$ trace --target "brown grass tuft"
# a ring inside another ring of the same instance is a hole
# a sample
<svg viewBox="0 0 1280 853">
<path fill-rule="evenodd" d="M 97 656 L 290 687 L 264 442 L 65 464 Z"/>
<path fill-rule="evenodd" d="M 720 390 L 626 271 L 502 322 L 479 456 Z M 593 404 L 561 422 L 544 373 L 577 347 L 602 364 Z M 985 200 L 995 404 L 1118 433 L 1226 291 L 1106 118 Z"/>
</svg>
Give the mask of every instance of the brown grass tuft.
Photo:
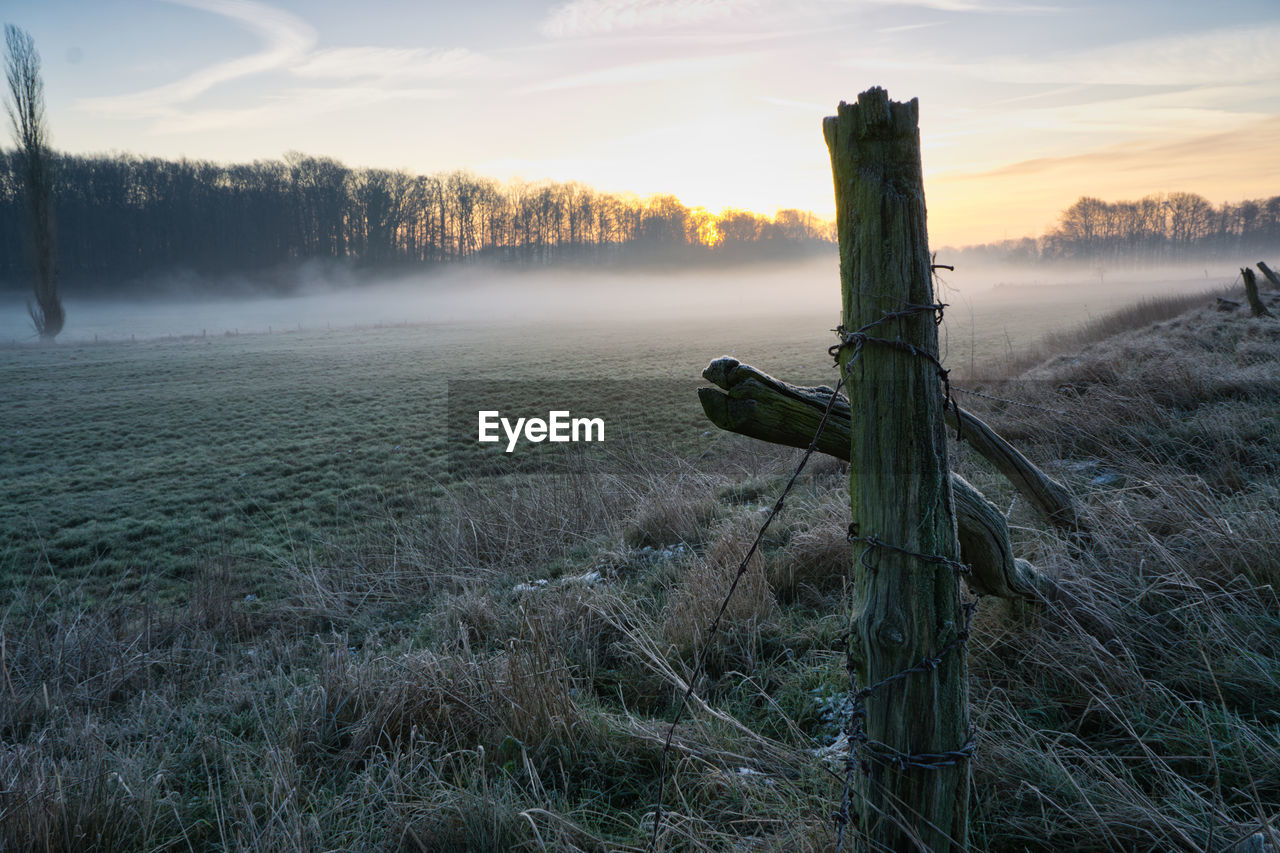
<svg viewBox="0 0 1280 853">
<path fill-rule="evenodd" d="M 708 628 L 720 609 L 748 547 L 762 519 L 759 514 L 729 524 L 712 542 L 705 556 L 694 561 L 670 591 L 663 611 L 662 636 L 684 656 L 691 656 L 704 642 Z M 773 613 L 776 602 L 766 577 L 764 555 L 758 551 L 750 560 L 724 612 L 723 621 L 734 630 L 749 634 L 756 631 Z"/>
</svg>

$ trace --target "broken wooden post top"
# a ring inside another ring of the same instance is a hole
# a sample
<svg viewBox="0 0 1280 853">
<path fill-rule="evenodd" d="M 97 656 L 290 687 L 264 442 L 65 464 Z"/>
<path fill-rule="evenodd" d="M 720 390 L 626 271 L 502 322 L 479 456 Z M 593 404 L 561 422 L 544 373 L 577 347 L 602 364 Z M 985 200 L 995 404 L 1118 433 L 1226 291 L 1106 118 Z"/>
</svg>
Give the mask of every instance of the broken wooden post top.
<svg viewBox="0 0 1280 853">
<path fill-rule="evenodd" d="M 1247 300 L 1253 317 L 1268 317 L 1272 316 L 1260 298 L 1254 273 L 1247 267 L 1243 267 L 1241 272 Z"/>
<path fill-rule="evenodd" d="M 839 120 L 847 116 L 851 119 L 853 128 L 860 137 L 892 131 L 896 127 L 909 127 L 914 128 L 918 126 L 918 98 L 905 102 L 890 101 L 886 90 L 880 87 L 873 87 L 859 94 L 854 105 L 841 100 L 837 108 L 837 116 L 827 117 L 824 121 L 824 130 L 830 131 Z"/>
<path fill-rule="evenodd" d="M 845 330 L 857 330 L 890 312 L 933 303 L 920 149 L 917 100 L 898 102 L 890 100 L 885 90 L 876 86 L 860 94 L 854 103 L 840 102 L 835 115 L 824 119 L 823 130 L 830 156 L 835 194 L 836 222 L 840 240 L 840 264 L 843 304 L 842 319 Z M 925 328 L 933 319 L 920 314 L 899 325 L 904 335 L 936 356 L 936 334 L 930 340 Z"/>
</svg>

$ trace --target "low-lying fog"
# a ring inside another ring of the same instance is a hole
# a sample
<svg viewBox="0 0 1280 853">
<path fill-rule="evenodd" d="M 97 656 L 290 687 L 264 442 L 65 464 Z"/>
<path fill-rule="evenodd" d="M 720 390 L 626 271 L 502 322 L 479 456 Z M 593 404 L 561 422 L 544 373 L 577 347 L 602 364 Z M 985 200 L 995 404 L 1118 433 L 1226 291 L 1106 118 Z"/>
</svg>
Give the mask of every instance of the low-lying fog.
<svg viewBox="0 0 1280 853">
<path fill-rule="evenodd" d="M 578 270 L 535 271 L 471 268 L 440 274 L 334 285 L 333 279 L 303 287 L 293 296 L 111 301 L 65 298 L 68 320 L 59 342 L 113 341 L 171 336 L 302 330 L 410 323 L 509 324 L 595 323 L 623 327 L 652 322 L 703 320 L 711 326 L 776 317 L 812 317 L 814 323 L 834 327 L 839 309 L 839 279 L 834 257 L 789 264 L 765 264 L 720 270 L 618 272 Z M 1066 329 L 1146 297 L 1220 289 L 1234 282 L 1236 270 L 1224 262 L 1207 268 L 1203 263 L 1178 269 L 1064 271 L 1051 268 L 963 268 L 941 272 L 938 297 L 949 303 L 946 332 L 949 353 L 968 359 L 973 351 L 987 356 L 996 339 L 1003 348 L 1025 347 L 1049 331 Z M 35 340 L 22 294 L 8 293 L 0 304 L 0 344 Z"/>
</svg>

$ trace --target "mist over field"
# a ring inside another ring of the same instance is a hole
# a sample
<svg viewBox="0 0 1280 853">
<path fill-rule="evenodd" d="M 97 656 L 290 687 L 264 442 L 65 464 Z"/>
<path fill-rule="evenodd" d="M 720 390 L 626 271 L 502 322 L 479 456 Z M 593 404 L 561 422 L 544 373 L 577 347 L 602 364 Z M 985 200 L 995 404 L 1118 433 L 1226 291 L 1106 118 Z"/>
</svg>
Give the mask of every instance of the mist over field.
<svg viewBox="0 0 1280 853">
<path fill-rule="evenodd" d="M 426 275 L 361 277 L 360 273 L 303 272 L 291 296 L 249 296 L 242 286 L 234 297 L 216 299 L 200 295 L 118 299 L 66 298 L 68 325 L 59 340 L 65 343 L 124 341 L 166 337 L 308 331 L 384 325 L 425 324 L 557 326 L 563 324 L 626 328 L 657 323 L 678 323 L 692 339 L 702 331 L 723 333 L 744 322 L 751 328 L 774 321 L 813 323 L 814 334 L 825 334 L 837 321 L 840 297 L 836 258 L 822 257 L 789 263 L 770 263 L 715 269 L 606 271 L 571 268 L 533 271 L 479 266 Z M 1221 261 L 1140 269 L 965 264 L 938 273 L 937 298 L 949 304 L 943 334 L 944 354 L 975 363 L 1031 344 L 1046 333 L 1065 330 L 1140 299 L 1223 289 L 1234 281 L 1238 271 Z M 8 293 L 0 304 L 0 345 L 35 341 L 22 294 Z M 182 293 L 184 279 L 156 279 L 158 292 Z"/>
</svg>

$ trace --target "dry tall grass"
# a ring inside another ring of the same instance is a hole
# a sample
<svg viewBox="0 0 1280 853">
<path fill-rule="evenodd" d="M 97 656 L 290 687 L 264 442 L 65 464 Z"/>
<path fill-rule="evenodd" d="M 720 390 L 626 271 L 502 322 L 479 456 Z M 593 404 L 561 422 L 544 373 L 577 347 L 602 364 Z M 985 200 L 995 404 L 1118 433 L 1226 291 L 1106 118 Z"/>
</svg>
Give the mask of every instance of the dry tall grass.
<svg viewBox="0 0 1280 853">
<path fill-rule="evenodd" d="M 789 451 L 718 437 L 699 461 L 640 457 L 630 468 L 457 486 L 401 515 L 364 541 L 298 550 L 279 566 L 279 598 L 260 602 L 237 587 L 234 566 L 213 566 L 189 603 L 108 613 L 68 588 L 41 602 L 15 591 L 0 627 L 0 850 L 641 850 L 652 815 L 662 737 L 708 621 L 754 528 L 797 456 Z M 1280 809 L 1280 463 L 1280 322 L 1202 309 L 1087 345 L 995 390 L 1041 409 L 975 399 L 983 415 L 1074 488 L 1092 520 L 1092 535 L 1068 535 L 1039 525 L 980 461 L 955 448 L 961 473 L 1011 510 L 1017 552 L 1056 578 L 1058 595 L 1038 610 L 983 603 L 970 653 L 974 721 L 978 730 L 971 847 L 976 850 L 1262 850 L 1275 843 Z M 661 841 L 666 850 L 828 851 L 841 778 L 816 752 L 837 735 L 846 680 L 842 647 L 852 555 L 843 540 L 845 474 L 832 462 L 807 473 L 739 593 L 691 712 L 679 726 Z"/>
</svg>

